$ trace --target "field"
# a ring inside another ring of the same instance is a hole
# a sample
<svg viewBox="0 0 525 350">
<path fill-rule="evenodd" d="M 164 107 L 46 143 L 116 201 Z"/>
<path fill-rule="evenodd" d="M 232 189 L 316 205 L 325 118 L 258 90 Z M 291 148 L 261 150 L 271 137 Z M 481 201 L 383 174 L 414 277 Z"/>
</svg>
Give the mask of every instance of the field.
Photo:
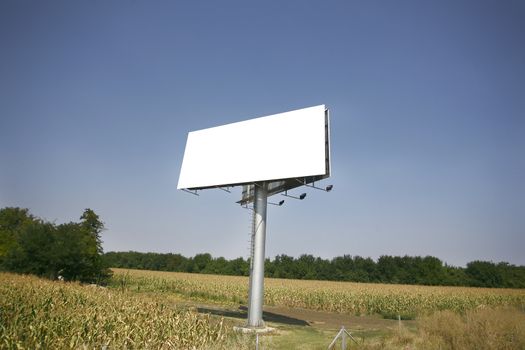
<svg viewBox="0 0 525 350">
<path fill-rule="evenodd" d="M 233 332 L 233 326 L 243 324 L 246 317 L 247 278 L 239 277 L 114 269 L 114 277 L 107 288 L 39 279 L 35 277 L 0 272 L 0 349 L 34 349 L 38 348 L 69 349 L 194 349 L 246 349 L 254 347 L 255 337 Z M 260 349 L 325 349 L 342 324 L 351 331 L 359 344 L 349 344 L 354 349 L 525 349 L 525 290 L 434 287 L 266 279 L 264 319 L 277 331 L 260 339 Z"/>
<path fill-rule="evenodd" d="M 265 283 L 265 293 L 264 300 L 266 305 L 333 312 L 355 315 L 381 315 L 387 318 L 413 319 L 419 316 L 429 315 L 437 311 L 448 310 L 461 313 L 476 308 L 510 306 L 525 308 L 525 290 L 452 287 L 443 287 L 379 284 L 279 279 L 266 278 Z M 194 274 L 135 270 L 115 269 L 114 285 L 127 290 L 172 293 L 196 299 L 245 304 L 248 293 L 248 277 Z"/>
<path fill-rule="evenodd" d="M 232 333 L 231 326 L 226 325 L 223 319 L 215 318 L 189 310 L 174 307 L 161 298 L 119 292 L 95 286 L 83 286 L 77 283 L 54 282 L 31 276 L 23 276 L 5 273 L 0 274 L 0 349 L 80 349 L 106 348 L 113 349 L 193 349 L 196 345 L 200 348 L 227 349 L 243 345 L 236 342 L 236 335 Z"/>
</svg>

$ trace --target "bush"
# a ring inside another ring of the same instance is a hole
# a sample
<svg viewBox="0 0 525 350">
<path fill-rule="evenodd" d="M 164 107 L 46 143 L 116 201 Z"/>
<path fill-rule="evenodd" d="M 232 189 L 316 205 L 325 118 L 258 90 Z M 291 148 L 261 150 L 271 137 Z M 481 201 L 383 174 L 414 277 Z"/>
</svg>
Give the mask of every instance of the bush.
<svg viewBox="0 0 525 350">
<path fill-rule="evenodd" d="M 88 283 L 105 283 L 111 275 L 110 271 L 105 265 L 102 259 L 102 243 L 100 235 L 104 227 L 98 216 L 90 209 L 86 209 L 81 217 L 80 223 L 68 223 L 56 225 L 34 217 L 26 209 L 16 208 L 5 208 L 0 210 L 0 269 L 7 271 L 32 274 L 52 279 L 76 280 Z"/>
</svg>

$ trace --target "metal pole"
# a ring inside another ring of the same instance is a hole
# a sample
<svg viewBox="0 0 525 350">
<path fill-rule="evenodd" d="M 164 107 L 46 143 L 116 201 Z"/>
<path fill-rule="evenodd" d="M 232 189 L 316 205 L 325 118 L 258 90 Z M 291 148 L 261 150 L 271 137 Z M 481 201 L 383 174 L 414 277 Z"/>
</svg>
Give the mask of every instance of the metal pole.
<svg viewBox="0 0 525 350">
<path fill-rule="evenodd" d="M 248 327 L 264 327 L 264 323 L 262 317 L 262 311 L 264 292 L 264 274 L 265 252 L 266 221 L 267 201 L 267 186 L 265 182 L 261 184 L 255 184 L 254 193 L 254 246 L 252 266 L 250 278 L 249 300 L 248 311 Z"/>
</svg>

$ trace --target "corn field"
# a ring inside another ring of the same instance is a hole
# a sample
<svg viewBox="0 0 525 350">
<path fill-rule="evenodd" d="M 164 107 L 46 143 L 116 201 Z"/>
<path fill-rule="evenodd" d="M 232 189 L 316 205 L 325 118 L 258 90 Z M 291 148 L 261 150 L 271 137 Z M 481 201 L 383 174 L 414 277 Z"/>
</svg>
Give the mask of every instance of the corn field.
<svg viewBox="0 0 525 350">
<path fill-rule="evenodd" d="M 266 278 L 264 301 L 266 305 L 345 313 L 356 315 L 377 314 L 390 318 L 402 317 L 408 319 L 431 314 L 437 311 L 448 310 L 460 313 L 477 308 L 507 306 L 525 309 L 525 290 L 458 287 L 445 287 L 380 284 L 279 279 Z M 115 273 L 113 279 L 113 286 L 124 290 L 172 293 L 196 300 L 216 301 L 220 302 L 246 304 L 248 292 L 248 277 L 211 275 L 119 269 L 113 269 Z"/>
<path fill-rule="evenodd" d="M 45 280 L 30 276 L 0 273 L 0 349 L 248 349 L 251 340 L 236 333 L 232 329 L 233 322 L 173 305 L 174 295 L 198 301 L 238 304 L 246 304 L 248 279 L 244 277 L 114 269 L 114 277 L 109 288 Z M 469 316 L 471 311 L 478 312 L 486 310 L 492 316 L 492 308 L 511 306 L 523 310 L 525 303 L 525 290 L 368 284 L 357 283 L 274 279 L 267 278 L 265 282 L 265 304 L 270 305 L 354 314 L 380 314 L 384 316 L 411 318 L 432 314 L 445 315 L 437 311 Z"/>
<path fill-rule="evenodd" d="M 83 286 L 77 283 L 54 282 L 33 277 L 0 272 L 0 349 L 127 349 L 227 349 L 232 347 L 231 327 L 225 325 L 223 319 L 202 315 L 190 310 L 176 309 L 159 298 L 135 293 L 129 293 L 93 286 Z"/>
</svg>

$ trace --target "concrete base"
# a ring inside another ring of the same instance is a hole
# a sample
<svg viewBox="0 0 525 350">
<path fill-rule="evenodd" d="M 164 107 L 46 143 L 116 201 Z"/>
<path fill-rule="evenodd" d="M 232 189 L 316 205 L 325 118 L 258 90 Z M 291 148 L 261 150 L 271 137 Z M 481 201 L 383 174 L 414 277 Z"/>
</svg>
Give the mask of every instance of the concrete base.
<svg viewBox="0 0 525 350">
<path fill-rule="evenodd" d="M 275 328 L 269 327 L 261 327 L 257 328 L 245 326 L 234 326 L 233 329 L 238 332 L 244 333 L 265 334 L 275 331 Z"/>
</svg>

